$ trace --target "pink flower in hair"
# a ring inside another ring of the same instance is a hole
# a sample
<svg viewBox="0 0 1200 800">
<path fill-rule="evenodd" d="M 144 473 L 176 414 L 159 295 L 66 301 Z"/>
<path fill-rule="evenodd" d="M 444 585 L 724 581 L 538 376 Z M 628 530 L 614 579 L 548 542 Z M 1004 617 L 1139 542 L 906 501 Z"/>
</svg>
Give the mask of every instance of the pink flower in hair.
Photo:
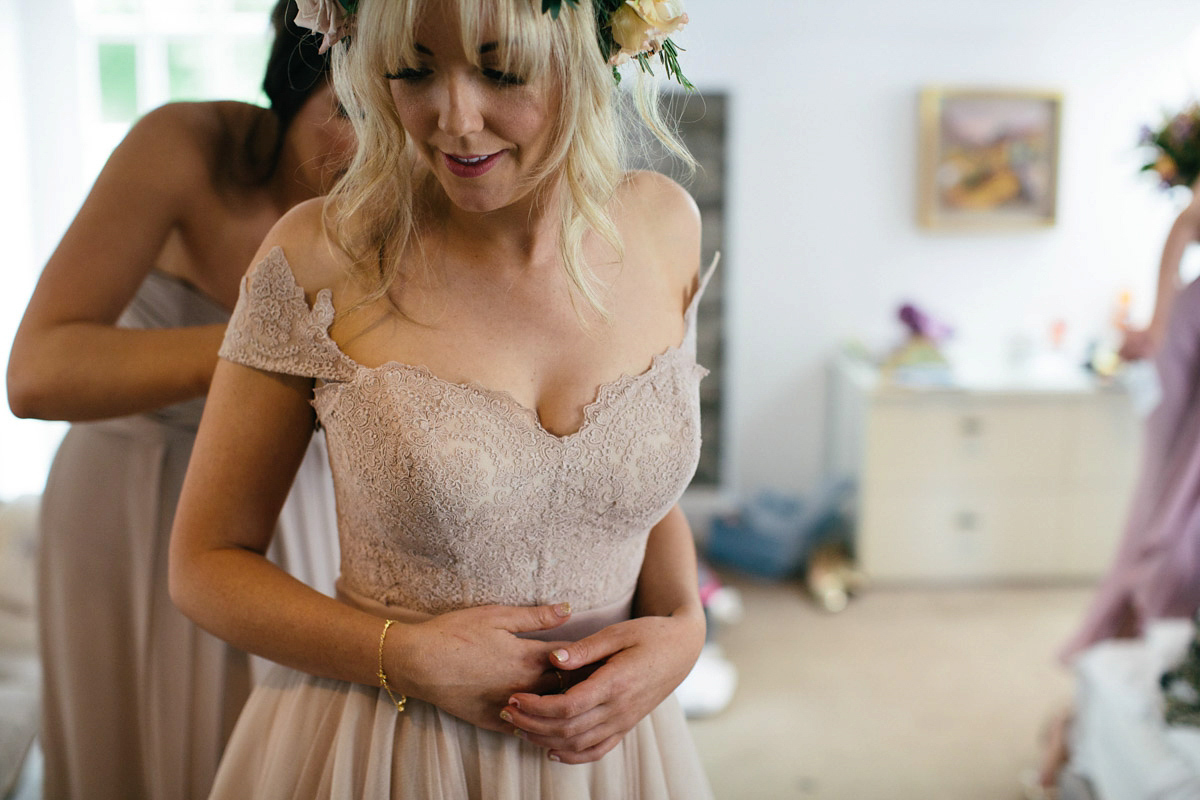
<svg viewBox="0 0 1200 800">
<path fill-rule="evenodd" d="M 357 5 L 357 0 L 347 0 L 344 4 L 338 0 L 297 0 L 298 12 L 294 22 L 299 26 L 310 29 L 315 33 L 324 36 L 318 52 L 324 53 L 341 39 L 349 34 L 351 17 Z"/>
</svg>

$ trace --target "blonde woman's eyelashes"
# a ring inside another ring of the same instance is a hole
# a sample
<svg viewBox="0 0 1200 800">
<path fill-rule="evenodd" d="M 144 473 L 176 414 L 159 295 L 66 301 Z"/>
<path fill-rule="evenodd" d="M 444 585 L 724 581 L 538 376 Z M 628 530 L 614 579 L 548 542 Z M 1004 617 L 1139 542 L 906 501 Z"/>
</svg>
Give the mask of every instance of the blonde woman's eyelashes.
<svg viewBox="0 0 1200 800">
<path fill-rule="evenodd" d="M 489 68 L 481 68 L 480 72 L 487 79 L 501 86 L 520 86 L 525 85 L 527 81 L 524 77 L 517 74 Z M 389 80 L 399 80 L 409 82 L 415 82 L 430 76 L 433 71 L 427 68 L 401 68 L 385 73 L 384 77 Z"/>
<path fill-rule="evenodd" d="M 526 80 L 522 76 L 512 73 L 507 73 L 499 70 L 484 68 L 481 71 L 484 76 L 493 81 L 499 84 L 507 86 L 520 86 L 525 84 Z"/>
<path fill-rule="evenodd" d="M 414 81 L 426 77 L 433 72 L 425 68 L 400 68 L 391 72 L 385 73 L 385 78 L 389 80 L 393 80 Z"/>
</svg>

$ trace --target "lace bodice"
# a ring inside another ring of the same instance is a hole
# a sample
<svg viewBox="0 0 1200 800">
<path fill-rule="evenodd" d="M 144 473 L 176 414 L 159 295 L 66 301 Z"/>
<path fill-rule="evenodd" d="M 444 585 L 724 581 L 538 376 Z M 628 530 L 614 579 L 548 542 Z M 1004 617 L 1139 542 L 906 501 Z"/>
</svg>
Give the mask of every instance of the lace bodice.
<svg viewBox="0 0 1200 800">
<path fill-rule="evenodd" d="M 275 248 L 244 280 L 220 356 L 254 368 L 318 379 L 312 402 L 326 432 L 336 493 L 343 585 L 352 592 L 387 605 L 433 614 L 488 603 L 523 605 L 566 600 L 582 611 L 628 598 L 636 584 L 649 531 L 678 500 L 693 475 L 699 455 L 699 382 L 706 371 L 695 363 L 695 308 L 705 280 L 687 310 L 683 342 L 656 356 L 648 370 L 601 386 L 577 433 L 559 437 L 543 429 L 535 412 L 504 392 L 442 380 L 423 367 L 390 362 L 374 369 L 359 365 L 344 354 L 327 333 L 335 315 L 330 290 L 321 290 L 310 307 L 280 248 Z"/>
</svg>

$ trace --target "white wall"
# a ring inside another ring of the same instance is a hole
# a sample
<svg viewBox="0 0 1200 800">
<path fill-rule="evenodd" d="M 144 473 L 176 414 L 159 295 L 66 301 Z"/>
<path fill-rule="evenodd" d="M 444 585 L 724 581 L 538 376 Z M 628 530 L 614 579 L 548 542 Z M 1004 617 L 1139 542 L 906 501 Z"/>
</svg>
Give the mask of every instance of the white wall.
<svg viewBox="0 0 1200 800">
<path fill-rule="evenodd" d="M 1200 81 L 1200 9 L 1193 0 L 1012 0 L 984 5 L 951 0 L 775 0 L 751 4 L 687 0 L 691 23 L 681 36 L 686 74 L 702 89 L 725 89 L 731 96 L 730 231 L 727 242 L 728 448 L 732 489 L 749 492 L 766 484 L 805 491 L 821 477 L 824 440 L 824 367 L 833 349 L 850 337 L 884 349 L 901 335 L 894 309 L 911 299 L 956 325 L 959 357 L 977 362 L 1000 360 L 1015 333 L 1043 336 L 1054 318 L 1065 319 L 1072 348 L 1103 327 L 1120 288 L 1133 288 L 1139 313 L 1148 316 L 1159 249 L 1179 202 L 1162 195 L 1137 173 L 1139 155 L 1133 147 L 1140 126 L 1185 101 Z M 1048 230 L 1001 234 L 933 234 L 915 226 L 916 92 L 928 84 L 1057 89 L 1064 95 L 1058 225 Z"/>
<path fill-rule="evenodd" d="M 0 83 L 0 105 L 6 109 L 6 123 L 0 131 L 0 150 L 9 158 L 4 192 L 0 194 L 0 234 L 4 241 L 3 289 L 0 293 L 0 370 L 5 370 L 12 339 L 40 269 L 82 199 L 87 187 L 81 182 L 78 136 L 72 135 L 78 116 L 76 112 L 74 31 L 69 0 L 47 0 L 35 3 L 24 0 L 0 0 L 0 40 L 9 44 L 0 51 L 0 64 L 7 79 Z M 18 420 L 9 413 L 6 401 L 0 403 L 0 501 L 41 490 L 52 451 L 65 428 L 62 424 Z"/>
</svg>

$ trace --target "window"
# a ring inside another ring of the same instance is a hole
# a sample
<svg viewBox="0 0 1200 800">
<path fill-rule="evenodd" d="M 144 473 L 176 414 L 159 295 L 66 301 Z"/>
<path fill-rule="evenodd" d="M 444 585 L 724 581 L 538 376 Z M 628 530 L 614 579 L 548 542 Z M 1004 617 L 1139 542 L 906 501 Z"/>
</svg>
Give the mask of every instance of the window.
<svg viewBox="0 0 1200 800">
<path fill-rule="evenodd" d="M 266 104 L 259 88 L 271 38 L 269 16 L 273 0 L 146 0 L 76 0 L 81 92 L 82 127 L 87 148 L 86 168 L 93 177 L 134 120 L 148 111 L 172 100 L 234 99 Z"/>
<path fill-rule="evenodd" d="M 7 249 L 11 257 L 0 297 L 0 369 L 5 368 L 13 334 L 40 271 L 110 153 L 139 115 L 172 100 L 236 99 L 265 104 L 259 87 L 271 37 L 269 14 L 274 0 L 40 0 L 36 3 L 20 0 L 0 22 L 5 41 L 15 44 L 3 56 L 6 74 L 19 76 L 4 89 L 12 95 L 13 124 L 0 135 L 0 142 L 18 168 L 10 180 L 14 196 L 7 202 L 5 218 L 12 222 Z M 66 428 L 64 424 L 17 420 L 0 404 L 0 501 L 41 491 L 53 453 Z"/>
</svg>

